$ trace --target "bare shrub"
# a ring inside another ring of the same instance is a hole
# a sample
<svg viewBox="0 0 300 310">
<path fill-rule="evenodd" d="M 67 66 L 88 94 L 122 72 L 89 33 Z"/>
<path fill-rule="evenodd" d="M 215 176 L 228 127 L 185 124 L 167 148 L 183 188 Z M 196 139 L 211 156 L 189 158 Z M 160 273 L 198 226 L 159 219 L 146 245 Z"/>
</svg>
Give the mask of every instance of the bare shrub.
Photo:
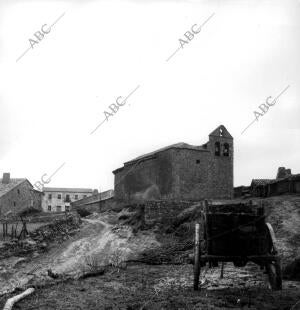
<svg viewBox="0 0 300 310">
<path fill-rule="evenodd" d="M 110 265 L 118 269 L 118 271 L 121 269 L 126 269 L 127 265 L 126 264 L 126 256 L 125 252 L 121 249 L 118 248 L 108 255 L 107 260 L 109 265 Z"/>
<path fill-rule="evenodd" d="M 99 255 L 100 254 L 92 254 L 84 257 L 82 266 L 83 271 L 87 272 L 96 272 L 103 269 L 103 265 L 100 264 Z"/>
</svg>

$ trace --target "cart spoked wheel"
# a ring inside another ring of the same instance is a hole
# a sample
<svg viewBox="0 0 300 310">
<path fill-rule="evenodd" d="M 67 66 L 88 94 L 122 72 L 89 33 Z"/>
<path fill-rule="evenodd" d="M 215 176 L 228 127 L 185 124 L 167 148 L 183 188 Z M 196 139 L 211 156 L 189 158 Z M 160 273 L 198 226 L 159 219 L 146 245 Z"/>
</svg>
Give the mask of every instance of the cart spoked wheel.
<svg viewBox="0 0 300 310">
<path fill-rule="evenodd" d="M 272 290 L 281 290 L 282 288 L 282 282 L 281 269 L 280 262 L 278 261 L 274 261 L 276 262 L 269 263 L 266 265 L 266 269 L 268 274 L 269 282 Z"/>
<path fill-rule="evenodd" d="M 282 275 L 280 258 L 276 257 L 277 258 L 273 261 L 266 264 L 266 270 L 269 278 L 269 282 L 272 290 L 281 290 L 282 288 Z M 266 225 L 268 229 L 268 233 L 270 240 L 270 247 L 269 251 L 271 255 L 275 255 L 277 256 L 276 241 L 275 234 L 271 224 L 267 223 L 266 224 Z"/>
<path fill-rule="evenodd" d="M 201 257 L 206 251 L 206 241 L 207 237 L 206 224 L 206 218 L 205 214 L 201 213 L 200 223 L 195 224 L 195 238 L 194 259 L 194 290 L 198 290 L 199 288 L 199 280 L 201 272 L 201 266 L 203 267 L 205 264 L 205 262 L 201 261 Z"/>
<path fill-rule="evenodd" d="M 201 270 L 200 261 L 201 250 L 200 235 L 200 224 L 197 223 L 195 226 L 195 243 L 194 262 L 194 290 L 198 290 L 199 286 L 199 279 Z"/>
</svg>

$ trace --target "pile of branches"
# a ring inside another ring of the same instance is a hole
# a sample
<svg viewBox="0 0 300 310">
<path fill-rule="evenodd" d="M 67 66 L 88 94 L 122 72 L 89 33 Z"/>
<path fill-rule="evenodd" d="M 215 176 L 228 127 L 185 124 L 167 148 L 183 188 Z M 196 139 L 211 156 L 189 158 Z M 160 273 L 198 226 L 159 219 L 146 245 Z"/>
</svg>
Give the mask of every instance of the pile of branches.
<svg viewBox="0 0 300 310">
<path fill-rule="evenodd" d="M 151 265 L 172 264 L 177 264 L 190 263 L 190 255 L 193 251 L 193 241 L 188 240 L 188 241 L 179 242 L 173 243 L 169 243 L 155 249 L 150 249 L 145 251 L 140 255 L 136 261 Z"/>
</svg>

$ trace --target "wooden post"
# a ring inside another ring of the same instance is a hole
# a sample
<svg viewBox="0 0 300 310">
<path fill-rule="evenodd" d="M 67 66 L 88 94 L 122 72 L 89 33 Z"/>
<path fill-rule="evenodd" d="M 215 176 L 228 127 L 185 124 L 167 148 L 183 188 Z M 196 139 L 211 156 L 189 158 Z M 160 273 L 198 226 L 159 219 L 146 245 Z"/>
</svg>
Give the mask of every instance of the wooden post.
<svg viewBox="0 0 300 310">
<path fill-rule="evenodd" d="M 24 217 L 20 216 L 23 226 L 24 234 L 24 239 L 28 234 L 27 228 L 26 225 L 26 221 L 22 218 Z"/>
<path fill-rule="evenodd" d="M 221 273 L 220 278 L 223 279 L 224 277 L 224 267 L 225 263 L 223 262 L 222 261 L 221 269 Z"/>
<path fill-rule="evenodd" d="M 194 290 L 198 290 L 199 283 L 200 269 L 200 258 L 201 254 L 200 243 L 200 225 L 198 222 L 195 226 L 195 241 L 194 266 Z"/>
<path fill-rule="evenodd" d="M 18 237 L 19 241 L 22 237 L 23 231 L 23 225 L 20 232 L 20 233 Z"/>
<path fill-rule="evenodd" d="M 14 236 L 14 238 L 17 238 L 17 232 L 18 222 L 15 227 Z"/>
</svg>

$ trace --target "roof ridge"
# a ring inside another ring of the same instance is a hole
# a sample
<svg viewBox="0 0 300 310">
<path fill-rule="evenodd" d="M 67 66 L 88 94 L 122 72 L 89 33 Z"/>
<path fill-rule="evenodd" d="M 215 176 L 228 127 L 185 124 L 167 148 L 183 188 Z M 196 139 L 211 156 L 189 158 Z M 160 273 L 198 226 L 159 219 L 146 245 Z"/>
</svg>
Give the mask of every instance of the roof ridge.
<svg viewBox="0 0 300 310">
<path fill-rule="evenodd" d="M 180 148 L 182 149 L 187 148 L 195 150 L 202 150 L 206 151 L 206 149 L 202 146 L 204 145 L 194 145 L 183 142 L 179 142 L 179 143 L 172 144 L 158 149 L 154 151 L 141 155 L 131 160 L 125 162 L 124 165 L 138 161 L 155 155 L 159 153 L 167 150 L 173 148 Z"/>
<path fill-rule="evenodd" d="M 95 190 L 91 188 L 84 188 L 68 187 L 45 187 L 44 186 L 43 191 L 52 191 L 50 190 L 55 191 L 76 191 L 80 192 L 81 191 L 93 192 Z"/>
<path fill-rule="evenodd" d="M 26 178 L 11 178 L 9 183 L 3 184 L 2 181 L 2 177 L 0 180 L 0 197 L 2 197 L 21 184 L 26 181 L 30 183 L 31 184 Z"/>
</svg>

